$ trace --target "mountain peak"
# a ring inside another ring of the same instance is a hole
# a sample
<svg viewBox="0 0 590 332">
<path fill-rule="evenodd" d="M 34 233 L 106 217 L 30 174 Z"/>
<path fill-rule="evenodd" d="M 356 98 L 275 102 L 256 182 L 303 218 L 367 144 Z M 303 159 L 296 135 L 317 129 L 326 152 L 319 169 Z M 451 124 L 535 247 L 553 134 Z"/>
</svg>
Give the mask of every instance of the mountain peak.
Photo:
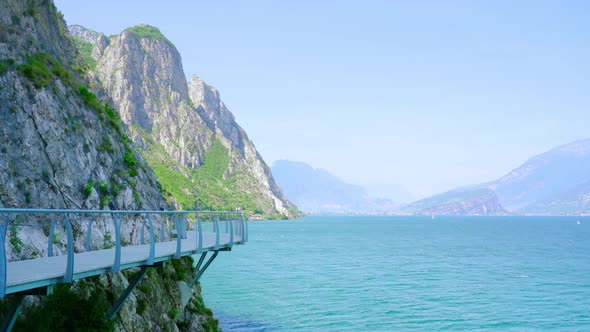
<svg viewBox="0 0 590 332">
<path fill-rule="evenodd" d="M 97 40 L 102 33 L 93 30 L 80 25 L 69 25 L 68 27 L 68 31 L 70 35 L 75 36 L 79 38 L 85 42 L 89 43 L 93 45 L 97 42 Z"/>
<path fill-rule="evenodd" d="M 141 39 L 146 38 L 150 38 L 164 40 L 171 43 L 161 32 L 157 27 L 146 24 L 140 24 L 125 29 L 123 32 L 131 33 L 135 35 Z"/>
</svg>

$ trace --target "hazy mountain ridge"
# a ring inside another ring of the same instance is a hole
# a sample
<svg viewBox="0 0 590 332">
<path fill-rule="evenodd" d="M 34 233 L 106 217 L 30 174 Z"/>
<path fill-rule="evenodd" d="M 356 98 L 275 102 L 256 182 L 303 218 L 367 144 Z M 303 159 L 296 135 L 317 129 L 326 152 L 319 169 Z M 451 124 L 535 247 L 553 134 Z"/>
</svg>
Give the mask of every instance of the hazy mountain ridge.
<svg viewBox="0 0 590 332">
<path fill-rule="evenodd" d="M 501 204 L 511 211 L 527 212 L 527 206 L 552 197 L 556 197 L 573 189 L 583 183 L 590 180 L 590 139 L 565 144 L 533 157 L 517 168 L 501 178 L 486 185 L 498 194 Z"/>
<path fill-rule="evenodd" d="M 405 206 L 400 209 L 401 212 L 419 215 L 502 215 L 507 213 L 499 202 L 498 198 L 495 192 L 489 189 L 475 188 L 468 188 L 466 189 L 458 189 L 437 195 L 421 200 L 415 202 Z"/>
<path fill-rule="evenodd" d="M 395 209 L 395 205 L 391 200 L 370 198 L 361 186 L 346 183 L 324 169 L 315 169 L 306 163 L 283 160 L 273 162 L 272 171 L 277 182 L 291 200 L 303 211 L 309 213 L 356 213 L 360 214 L 383 213 L 391 212 Z"/>
<path fill-rule="evenodd" d="M 586 139 L 559 146 L 544 153 L 532 157 L 523 164 L 497 180 L 471 187 L 476 191 L 471 195 L 463 189 L 456 189 L 443 194 L 430 197 L 409 205 L 410 207 L 423 204 L 435 207 L 442 196 L 456 200 L 471 201 L 475 202 L 481 200 L 478 190 L 489 190 L 494 192 L 496 197 L 488 196 L 491 200 L 493 213 L 554 215 L 585 214 L 590 213 L 590 139 Z M 468 211 L 464 214 L 479 214 L 482 212 Z"/>
<path fill-rule="evenodd" d="M 155 172 L 162 185 L 180 207 L 190 209 L 200 207 L 219 209 L 243 208 L 252 213 L 263 213 L 268 215 L 293 217 L 297 215 L 297 208 L 290 203 L 275 183 L 269 168 L 220 98 L 219 92 L 195 76 L 188 83 L 185 78 L 180 55 L 172 43 L 162 35 L 157 28 L 145 25 L 139 25 L 125 30 L 119 34 L 108 38 L 101 34 L 96 37 L 92 47 L 91 55 L 96 64 L 95 83 L 104 87 L 108 97 L 112 99 L 122 119 L 129 127 L 130 134 Z M 70 32 L 82 39 L 95 33 L 80 26 L 71 26 Z M 215 164 L 215 167 L 201 167 L 207 164 Z M 207 172 L 211 168 L 216 171 Z"/>
</svg>

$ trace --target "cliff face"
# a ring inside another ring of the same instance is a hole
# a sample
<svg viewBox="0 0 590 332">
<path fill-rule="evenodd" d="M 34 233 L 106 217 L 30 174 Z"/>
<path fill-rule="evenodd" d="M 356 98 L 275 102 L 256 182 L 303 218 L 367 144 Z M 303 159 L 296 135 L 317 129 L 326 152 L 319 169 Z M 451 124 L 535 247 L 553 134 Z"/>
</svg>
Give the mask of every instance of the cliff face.
<svg viewBox="0 0 590 332">
<path fill-rule="evenodd" d="M 404 212 L 419 215 L 492 215 L 505 214 L 505 211 L 499 202 L 497 195 L 492 190 L 486 189 L 470 189 L 466 190 L 457 190 L 448 192 L 415 202 L 401 209 Z"/>
<path fill-rule="evenodd" d="M 109 99 L 100 100 L 86 87 L 90 85 L 85 77 L 82 59 L 69 38 L 65 24 L 51 0 L 1 0 L 0 5 L 0 154 L 0 207 L 96 209 L 164 209 L 169 207 L 158 189 L 156 177 L 126 135 L 115 111 L 108 105 Z M 189 261 L 184 261 L 149 275 L 151 292 L 135 291 L 125 304 L 113 327 L 122 330 L 179 330 L 177 325 L 189 325 L 196 330 L 204 328 L 200 322 L 211 322 L 211 317 L 202 315 L 202 303 L 198 294 L 185 309 L 180 308 L 179 297 L 174 296 L 178 271 L 192 269 Z M 41 219 L 31 218 L 13 223 L 7 236 L 7 253 L 9 261 L 46 256 L 48 241 L 53 241 L 57 255 L 65 253 L 66 237 L 47 239 L 47 222 Z M 128 284 L 126 277 L 132 277 L 133 271 L 114 273 L 76 283 L 72 287 L 76 299 L 87 302 L 87 296 L 113 301 Z M 114 231 L 112 220 L 98 220 L 93 227 L 92 246 L 103 245 Z M 140 220 L 129 219 L 122 225 L 122 242 L 127 243 L 138 243 Z M 85 228 L 74 220 L 75 250 L 84 251 Z M 26 302 L 35 305 L 26 307 L 22 316 L 32 315 L 38 310 L 44 310 L 45 297 Z M 29 319 L 26 324 L 49 324 L 43 328 L 63 328 L 45 319 L 41 322 Z M 156 310 L 139 310 L 140 301 Z M 70 292 L 69 286 L 59 287 L 61 295 Z M 14 329 L 25 329 L 21 320 Z M 174 309 L 178 315 L 165 314 Z M 64 234 L 59 225 L 55 232 Z M 56 317 L 69 314 L 61 311 Z M 167 294 L 157 299 L 156 294 Z M 106 93 L 95 90 L 100 96 Z"/>
<path fill-rule="evenodd" d="M 174 45 L 154 27 L 142 25 L 127 29 L 107 42 L 105 36 L 99 35 L 93 43 L 92 57 L 96 64 L 96 84 L 103 86 L 108 96 L 113 100 L 122 119 L 130 128 L 131 135 L 154 170 L 161 184 L 182 208 L 209 207 L 219 209 L 241 208 L 255 212 L 293 217 L 294 208 L 275 183 L 269 169 L 242 128 L 236 123 L 234 117 L 221 100 L 218 91 L 194 76 L 189 83 L 185 79 L 180 56 Z M 83 40 L 93 33 L 76 26 L 69 31 Z M 171 169 L 178 174 L 170 174 Z"/>
</svg>

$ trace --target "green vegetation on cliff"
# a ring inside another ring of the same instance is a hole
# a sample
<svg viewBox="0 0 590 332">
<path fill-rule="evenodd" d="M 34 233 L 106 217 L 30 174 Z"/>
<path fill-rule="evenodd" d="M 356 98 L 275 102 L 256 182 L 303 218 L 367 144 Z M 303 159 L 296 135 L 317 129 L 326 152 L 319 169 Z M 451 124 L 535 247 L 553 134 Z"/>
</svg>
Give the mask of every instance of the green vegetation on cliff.
<svg viewBox="0 0 590 332">
<path fill-rule="evenodd" d="M 91 43 L 87 42 L 76 36 L 72 36 L 72 40 L 73 40 L 75 45 L 80 53 L 82 62 L 91 70 L 96 71 L 96 60 L 92 56 L 92 52 L 93 46 Z"/>
<path fill-rule="evenodd" d="M 269 214 L 268 211 L 274 210 L 272 206 L 263 204 L 259 193 L 254 190 L 250 190 L 244 187 L 248 184 L 254 187 L 258 185 L 246 171 L 238 169 L 226 177 L 230 161 L 229 150 L 217 139 L 204 154 L 204 160 L 202 165 L 196 169 L 188 168 L 173 160 L 165 150 L 163 146 L 155 142 L 146 131 L 138 126 L 132 126 L 131 130 L 137 132 L 148 145 L 146 149 L 141 151 L 150 168 L 154 171 L 164 192 L 176 201 L 182 209 L 234 210 L 240 208 L 247 212 L 273 219 L 285 219 L 284 215 Z"/>
<path fill-rule="evenodd" d="M 126 29 L 122 32 L 129 32 L 135 34 L 137 37 L 142 38 L 152 38 L 165 40 L 169 42 L 170 44 L 170 41 L 162 34 L 158 28 L 153 26 L 144 24 L 140 24 Z"/>
</svg>

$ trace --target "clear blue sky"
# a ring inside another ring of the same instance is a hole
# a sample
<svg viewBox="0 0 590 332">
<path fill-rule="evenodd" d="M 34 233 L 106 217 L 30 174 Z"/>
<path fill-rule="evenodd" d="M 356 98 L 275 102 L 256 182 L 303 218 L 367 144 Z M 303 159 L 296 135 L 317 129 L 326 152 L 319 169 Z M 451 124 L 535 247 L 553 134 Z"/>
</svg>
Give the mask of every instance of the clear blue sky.
<svg viewBox="0 0 590 332">
<path fill-rule="evenodd" d="M 278 159 L 299 160 L 328 170 L 347 181 L 377 189 L 400 183 L 418 197 L 444 191 L 457 186 L 491 180 L 503 175 L 533 155 L 569 141 L 590 137 L 590 1 L 306 1 L 127 1 L 91 1 L 55 0 L 69 24 L 79 24 L 107 34 L 116 34 L 128 26 L 145 23 L 157 26 L 179 48 L 187 75 L 196 74 L 215 87 L 269 164 Z"/>
</svg>

